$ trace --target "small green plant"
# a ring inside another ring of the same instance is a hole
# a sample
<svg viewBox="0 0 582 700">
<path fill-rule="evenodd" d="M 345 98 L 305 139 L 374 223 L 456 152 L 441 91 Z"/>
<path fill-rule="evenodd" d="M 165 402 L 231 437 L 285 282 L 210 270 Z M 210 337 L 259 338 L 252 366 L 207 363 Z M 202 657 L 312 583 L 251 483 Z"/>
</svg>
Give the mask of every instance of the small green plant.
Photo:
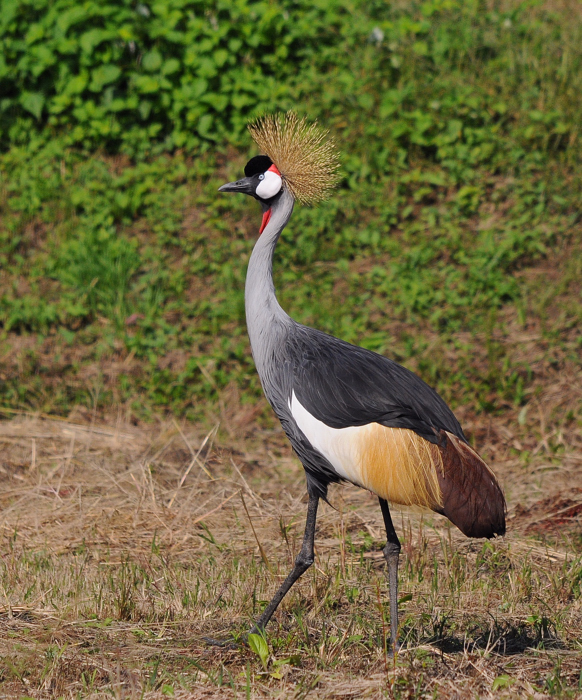
<svg viewBox="0 0 582 700">
<path fill-rule="evenodd" d="M 264 636 L 260 634 L 252 633 L 248 635 L 248 643 L 250 648 L 259 658 L 265 670 L 267 670 L 269 657 L 270 654 L 267 642 Z"/>
<path fill-rule="evenodd" d="M 511 685 L 515 683 L 515 679 L 506 674 L 503 674 L 496 677 L 493 682 L 491 689 L 494 691 L 500 689 L 505 689 L 511 687 Z"/>
</svg>

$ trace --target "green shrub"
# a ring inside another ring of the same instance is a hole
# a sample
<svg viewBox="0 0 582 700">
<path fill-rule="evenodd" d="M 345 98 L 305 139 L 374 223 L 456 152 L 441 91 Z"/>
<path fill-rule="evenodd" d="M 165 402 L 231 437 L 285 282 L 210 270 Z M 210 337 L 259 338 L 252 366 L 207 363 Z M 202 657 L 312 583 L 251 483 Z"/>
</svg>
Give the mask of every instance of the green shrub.
<svg viewBox="0 0 582 700">
<path fill-rule="evenodd" d="M 35 135 L 46 141 L 61 133 L 69 144 L 137 155 L 145 151 L 182 149 L 199 152 L 212 143 L 240 145 L 249 117 L 263 111 L 310 105 L 310 114 L 345 124 L 355 118 L 371 156 L 360 175 L 391 164 L 395 148 L 436 158 L 462 179 L 468 169 L 491 160 L 513 120 L 520 121 L 520 149 L 564 148 L 577 132 L 575 115 L 580 103 L 580 28 L 573 27 L 565 42 L 558 18 L 548 13 L 531 18 L 530 2 L 505 9 L 485 7 L 480 0 L 429 0 L 392 5 L 384 0 L 277 0 L 160 0 L 153 2 L 99 0 L 7 0 L 0 5 L 0 148 L 27 143 Z"/>
<path fill-rule="evenodd" d="M 323 46 L 336 44 L 340 26 L 348 28 L 346 3 L 286 0 L 276 3 L 253 0 L 160 0 L 156 2 L 104 2 L 65 0 L 7 0 L 0 8 L 0 37 L 3 47 L 0 65 L 0 143 L 5 147 L 11 143 L 26 141 L 35 130 L 45 135 L 66 129 L 69 143 L 139 152 L 158 142 L 165 149 L 184 147 L 192 151 L 209 142 L 222 141 L 237 142 L 251 113 L 291 105 L 292 88 L 303 67 Z"/>
</svg>

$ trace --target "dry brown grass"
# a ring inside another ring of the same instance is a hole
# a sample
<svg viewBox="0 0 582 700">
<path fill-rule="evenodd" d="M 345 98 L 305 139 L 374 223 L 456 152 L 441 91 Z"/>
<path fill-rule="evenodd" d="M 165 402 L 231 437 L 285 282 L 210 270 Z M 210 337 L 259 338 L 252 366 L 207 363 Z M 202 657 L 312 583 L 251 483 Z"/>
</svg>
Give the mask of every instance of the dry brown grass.
<svg viewBox="0 0 582 700">
<path fill-rule="evenodd" d="M 209 648 L 202 637 L 242 633 L 288 570 L 301 538 L 305 511 L 303 474 L 279 431 L 256 430 L 247 436 L 197 432 L 194 426 L 169 421 L 144 428 L 53 420 L 23 415 L 0 423 L 2 502 L 2 562 L 0 566 L 0 694 L 4 697 L 220 697 L 450 697 L 574 697 L 580 695 L 582 546 L 580 538 L 582 437 L 574 431 L 560 437 L 560 406 L 582 396 L 579 376 L 546 384 L 519 423 L 515 415 L 483 424 L 468 414 L 463 418 L 503 481 L 509 500 L 509 530 L 505 540 L 488 543 L 464 539 L 440 517 L 397 512 L 396 523 L 404 544 L 401 571 L 403 650 L 394 662 L 383 653 L 387 594 L 381 549 L 384 539 L 380 510 L 371 494 L 350 486 L 335 487 L 330 494 L 337 511 L 323 505 L 318 529 L 316 565 L 289 594 L 268 630 L 270 657 L 265 668 L 252 650 Z"/>
</svg>

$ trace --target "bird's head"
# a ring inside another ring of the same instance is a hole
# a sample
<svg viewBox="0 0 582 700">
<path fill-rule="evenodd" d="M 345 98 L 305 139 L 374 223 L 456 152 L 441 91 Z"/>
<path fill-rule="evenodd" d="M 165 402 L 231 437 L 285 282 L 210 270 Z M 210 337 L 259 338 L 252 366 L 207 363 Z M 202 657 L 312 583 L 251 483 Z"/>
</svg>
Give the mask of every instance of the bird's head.
<svg viewBox="0 0 582 700">
<path fill-rule="evenodd" d="M 252 157 L 245 167 L 245 177 L 238 181 L 225 184 L 218 189 L 222 192 L 238 192 L 250 195 L 259 201 L 263 210 L 263 222 L 260 230 L 261 234 L 269 219 L 270 211 L 284 190 L 303 203 L 310 203 L 323 199 L 338 181 L 338 155 L 334 144 L 316 124 L 308 124 L 305 119 L 298 119 L 294 112 L 289 112 L 284 115 L 268 115 L 249 125 L 251 135 L 261 150 L 268 154 Z"/>
<path fill-rule="evenodd" d="M 250 159 L 244 168 L 245 177 L 235 182 L 228 183 L 220 187 L 218 191 L 225 192 L 237 192 L 247 194 L 253 197 L 259 201 L 266 204 L 281 191 L 283 184 L 281 174 L 276 166 L 268 156 L 258 155 Z"/>
<path fill-rule="evenodd" d="M 283 185 L 281 174 L 268 156 L 259 155 L 252 158 L 244 168 L 245 177 L 238 181 L 225 184 L 218 189 L 222 192 L 238 192 L 250 195 L 260 202 L 263 213 L 263 217 L 259 232 L 262 233 L 270 219 L 272 206 L 276 198 L 280 195 Z"/>
</svg>

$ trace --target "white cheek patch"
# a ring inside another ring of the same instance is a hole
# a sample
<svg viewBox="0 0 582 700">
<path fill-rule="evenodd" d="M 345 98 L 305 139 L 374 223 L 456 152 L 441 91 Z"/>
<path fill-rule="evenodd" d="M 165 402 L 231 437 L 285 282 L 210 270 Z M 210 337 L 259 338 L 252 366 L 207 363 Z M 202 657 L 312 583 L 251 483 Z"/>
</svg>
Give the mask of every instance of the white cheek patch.
<svg viewBox="0 0 582 700">
<path fill-rule="evenodd" d="M 259 184 L 256 189 L 256 194 L 263 199 L 269 199 L 277 194 L 281 190 L 282 182 L 280 175 L 270 170 L 269 170 L 264 173 L 264 179 Z"/>
</svg>

